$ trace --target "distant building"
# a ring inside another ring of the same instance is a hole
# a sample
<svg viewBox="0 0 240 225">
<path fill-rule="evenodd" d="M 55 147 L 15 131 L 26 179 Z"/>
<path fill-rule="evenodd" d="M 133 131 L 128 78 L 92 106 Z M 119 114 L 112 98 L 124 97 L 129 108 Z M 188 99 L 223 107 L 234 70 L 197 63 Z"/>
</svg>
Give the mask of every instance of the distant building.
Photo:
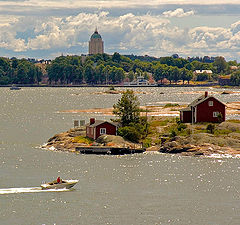
<svg viewBox="0 0 240 225">
<path fill-rule="evenodd" d="M 194 73 L 197 74 L 201 74 L 205 73 L 208 74 L 212 74 L 213 73 L 212 70 L 195 70 Z"/>
<path fill-rule="evenodd" d="M 208 96 L 208 92 L 205 92 L 205 94 L 194 101 L 186 108 L 180 110 L 180 118 L 181 122 L 187 123 L 191 123 L 191 122 L 195 123 L 202 122 L 220 122 L 219 118 L 221 114 L 221 120 L 225 122 L 225 104 L 224 104 L 214 97 L 212 96 Z"/>
<path fill-rule="evenodd" d="M 99 54 L 103 54 L 104 52 L 104 41 L 103 43 L 101 35 L 98 33 L 97 28 L 94 33 L 92 35 L 89 42 L 89 53 L 90 55 Z"/>
<path fill-rule="evenodd" d="M 105 134 L 112 135 L 116 135 L 117 133 L 117 128 L 118 124 L 116 123 L 105 121 L 99 120 L 95 120 L 95 118 L 91 118 L 90 121 L 90 123 L 86 125 L 86 136 L 95 140 L 100 136 Z"/>
<path fill-rule="evenodd" d="M 236 66 L 230 66 L 230 70 L 238 70 L 240 67 Z"/>
</svg>

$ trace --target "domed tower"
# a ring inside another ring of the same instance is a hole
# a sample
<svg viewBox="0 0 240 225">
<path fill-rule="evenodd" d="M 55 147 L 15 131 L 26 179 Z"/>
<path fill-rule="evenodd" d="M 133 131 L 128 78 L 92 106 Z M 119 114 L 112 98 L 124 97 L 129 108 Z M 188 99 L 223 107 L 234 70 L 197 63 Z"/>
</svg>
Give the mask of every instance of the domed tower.
<svg viewBox="0 0 240 225">
<path fill-rule="evenodd" d="M 89 53 L 90 55 L 97 54 L 103 54 L 104 52 L 104 43 L 103 43 L 101 35 L 98 33 L 97 28 L 94 33 L 92 35 L 89 42 Z"/>
</svg>

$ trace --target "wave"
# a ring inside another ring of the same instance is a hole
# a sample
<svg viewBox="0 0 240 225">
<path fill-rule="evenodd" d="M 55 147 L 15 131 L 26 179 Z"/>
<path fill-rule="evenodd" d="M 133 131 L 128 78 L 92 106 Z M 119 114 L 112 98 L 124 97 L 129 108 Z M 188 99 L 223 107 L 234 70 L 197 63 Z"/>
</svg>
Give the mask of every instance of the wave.
<svg viewBox="0 0 240 225">
<path fill-rule="evenodd" d="M 69 189 L 50 189 L 44 190 L 40 187 L 30 187 L 26 188 L 14 188 L 0 189 L 0 195 L 9 194 L 27 193 L 31 193 L 44 192 L 61 192 L 72 191 Z"/>
</svg>

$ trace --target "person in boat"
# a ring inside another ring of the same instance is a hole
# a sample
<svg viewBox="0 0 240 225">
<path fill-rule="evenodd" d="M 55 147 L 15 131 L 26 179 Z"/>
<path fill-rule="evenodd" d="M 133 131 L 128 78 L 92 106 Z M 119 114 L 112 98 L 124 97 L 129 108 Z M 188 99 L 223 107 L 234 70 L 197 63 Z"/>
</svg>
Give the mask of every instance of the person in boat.
<svg viewBox="0 0 240 225">
<path fill-rule="evenodd" d="M 62 179 L 59 177 L 57 177 L 57 183 L 62 183 Z"/>
</svg>

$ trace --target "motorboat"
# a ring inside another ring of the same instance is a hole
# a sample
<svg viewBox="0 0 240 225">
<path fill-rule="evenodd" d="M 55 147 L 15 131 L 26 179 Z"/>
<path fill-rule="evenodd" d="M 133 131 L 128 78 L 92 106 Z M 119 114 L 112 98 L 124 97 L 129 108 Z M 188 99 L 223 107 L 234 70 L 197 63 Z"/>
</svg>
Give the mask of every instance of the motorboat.
<svg viewBox="0 0 240 225">
<path fill-rule="evenodd" d="M 22 89 L 14 84 L 10 87 L 10 90 L 19 90 Z"/>
<path fill-rule="evenodd" d="M 76 183 L 78 183 L 79 180 L 62 180 L 59 182 L 55 181 L 43 184 L 41 186 L 42 189 L 68 189 L 72 188 Z"/>
</svg>

